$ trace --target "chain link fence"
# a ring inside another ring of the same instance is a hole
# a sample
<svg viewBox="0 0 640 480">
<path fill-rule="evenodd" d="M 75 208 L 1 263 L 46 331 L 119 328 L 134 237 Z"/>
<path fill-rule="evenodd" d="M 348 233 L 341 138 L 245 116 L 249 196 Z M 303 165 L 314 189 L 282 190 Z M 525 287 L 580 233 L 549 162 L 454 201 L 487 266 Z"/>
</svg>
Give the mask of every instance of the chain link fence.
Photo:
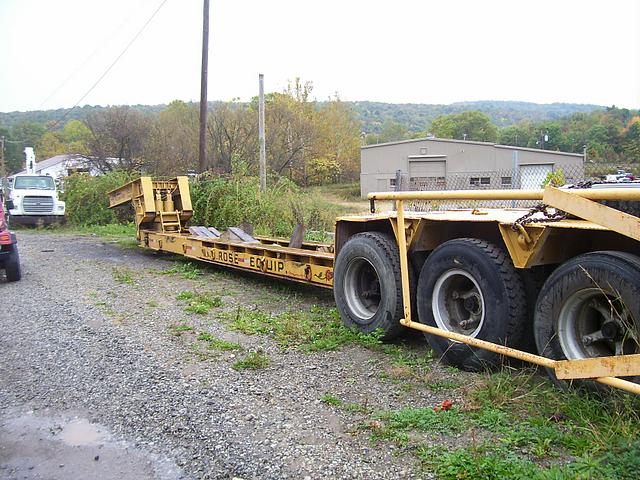
<svg viewBox="0 0 640 480">
<path fill-rule="evenodd" d="M 448 173 L 444 176 L 422 177 L 412 177 L 405 172 L 397 171 L 395 179 L 391 182 L 396 191 L 423 191 L 468 190 L 540 189 L 549 184 L 556 186 L 576 185 L 581 186 L 591 183 L 632 183 L 640 186 L 640 166 L 596 163 L 588 163 L 584 165 L 573 166 L 533 165 L 521 165 L 513 169 L 483 172 Z M 407 208 L 416 211 L 425 211 L 456 208 L 528 208 L 540 202 L 533 201 L 495 200 L 487 201 L 413 201 L 407 203 Z"/>
</svg>

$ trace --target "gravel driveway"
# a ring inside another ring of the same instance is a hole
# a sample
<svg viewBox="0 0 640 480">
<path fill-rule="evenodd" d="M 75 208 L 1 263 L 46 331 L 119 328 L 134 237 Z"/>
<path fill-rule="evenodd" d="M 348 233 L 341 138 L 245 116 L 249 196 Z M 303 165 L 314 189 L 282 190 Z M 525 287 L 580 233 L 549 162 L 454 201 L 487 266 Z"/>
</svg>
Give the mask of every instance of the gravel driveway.
<svg viewBox="0 0 640 480">
<path fill-rule="evenodd" d="M 245 274 L 209 269 L 195 280 L 160 273 L 174 265 L 176 259 L 120 246 L 97 237 L 27 231 L 18 233 L 23 269 L 23 280 L 12 284 L 0 279 L 0 292 L 4 305 L 0 313 L 0 479 L 133 478 L 352 479 L 423 478 L 429 477 L 393 443 L 372 443 L 366 430 L 360 428 L 365 416 L 335 407 L 320 399 L 328 394 L 375 409 L 437 404 L 444 396 L 422 388 L 407 392 L 379 375 L 389 361 L 384 355 L 354 345 L 337 351 L 307 354 L 292 348 L 283 348 L 266 335 L 245 335 L 228 331 L 214 311 L 204 316 L 189 315 L 176 297 L 180 291 L 210 289 L 222 293 L 225 305 L 265 309 L 302 309 L 314 304 L 332 306 L 331 292 L 267 280 Z M 271 359 L 268 369 L 235 371 L 232 367 L 238 353 L 230 352 L 206 356 L 196 351 L 193 331 L 177 336 L 171 327 L 182 320 L 249 349 L 261 348 Z"/>
</svg>

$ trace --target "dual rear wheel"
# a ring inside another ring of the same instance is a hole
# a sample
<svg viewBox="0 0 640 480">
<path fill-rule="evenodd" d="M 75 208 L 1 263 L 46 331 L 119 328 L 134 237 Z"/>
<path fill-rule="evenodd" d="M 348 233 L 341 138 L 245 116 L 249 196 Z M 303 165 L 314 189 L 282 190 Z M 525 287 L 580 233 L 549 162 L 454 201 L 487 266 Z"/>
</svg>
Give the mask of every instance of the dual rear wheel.
<svg viewBox="0 0 640 480">
<path fill-rule="evenodd" d="M 516 348 L 527 342 L 533 317 L 533 333 L 538 354 L 553 359 L 575 359 L 601 356 L 640 353 L 639 329 L 640 297 L 640 257 L 620 252 L 593 252 L 576 257 L 559 266 L 543 284 L 540 292 L 526 295 L 522 275 L 514 267 L 508 254 L 501 248 L 487 241 L 470 238 L 461 238 L 445 242 L 430 253 L 422 267 L 416 284 L 412 273 L 410 280 L 412 295 L 416 305 L 412 305 L 413 319 L 437 328 Z M 392 236 L 377 232 L 366 232 L 354 236 L 344 246 L 336 259 L 334 290 L 337 307 L 345 324 L 364 333 L 381 331 L 385 339 L 395 338 L 402 330 L 399 321 L 404 315 L 402 301 L 398 248 Z M 451 364 L 467 370 L 479 370 L 499 363 L 501 358 L 497 354 L 444 338 L 426 334 L 427 339 L 435 354 Z M 548 371 L 553 381 L 559 383 L 552 371 Z"/>
</svg>

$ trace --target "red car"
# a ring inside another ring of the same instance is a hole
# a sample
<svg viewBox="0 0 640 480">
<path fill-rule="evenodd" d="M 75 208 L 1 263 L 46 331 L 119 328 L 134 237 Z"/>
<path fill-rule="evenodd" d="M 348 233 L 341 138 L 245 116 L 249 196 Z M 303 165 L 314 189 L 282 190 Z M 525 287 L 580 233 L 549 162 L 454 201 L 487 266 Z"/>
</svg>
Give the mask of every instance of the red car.
<svg viewBox="0 0 640 480">
<path fill-rule="evenodd" d="M 5 270 L 7 281 L 12 282 L 20 280 L 21 274 L 20 264 L 16 238 L 15 234 L 9 231 L 7 221 L 4 210 L 4 202 L 0 200 L 0 268 Z"/>
</svg>

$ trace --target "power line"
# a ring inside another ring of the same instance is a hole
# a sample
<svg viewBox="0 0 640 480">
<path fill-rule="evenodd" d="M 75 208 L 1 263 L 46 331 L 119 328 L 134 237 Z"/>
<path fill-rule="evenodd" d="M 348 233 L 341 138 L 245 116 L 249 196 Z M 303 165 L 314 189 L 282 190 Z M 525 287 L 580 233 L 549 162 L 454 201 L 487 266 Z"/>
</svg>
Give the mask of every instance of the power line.
<svg viewBox="0 0 640 480">
<path fill-rule="evenodd" d="M 85 58 L 83 62 L 78 65 L 72 71 L 46 98 L 37 108 L 40 109 L 54 96 L 81 70 L 95 57 L 97 53 L 103 49 L 108 43 L 131 19 L 131 11 L 126 19 L 104 39 L 102 43 Z"/>
<path fill-rule="evenodd" d="M 104 78 L 120 59 L 124 55 L 145 29 L 168 0 L 163 0 L 160 4 L 140 29 L 122 51 L 95 82 L 81 97 L 58 121 L 54 126 L 54 128 L 58 126 L 94 89 Z"/>
</svg>

